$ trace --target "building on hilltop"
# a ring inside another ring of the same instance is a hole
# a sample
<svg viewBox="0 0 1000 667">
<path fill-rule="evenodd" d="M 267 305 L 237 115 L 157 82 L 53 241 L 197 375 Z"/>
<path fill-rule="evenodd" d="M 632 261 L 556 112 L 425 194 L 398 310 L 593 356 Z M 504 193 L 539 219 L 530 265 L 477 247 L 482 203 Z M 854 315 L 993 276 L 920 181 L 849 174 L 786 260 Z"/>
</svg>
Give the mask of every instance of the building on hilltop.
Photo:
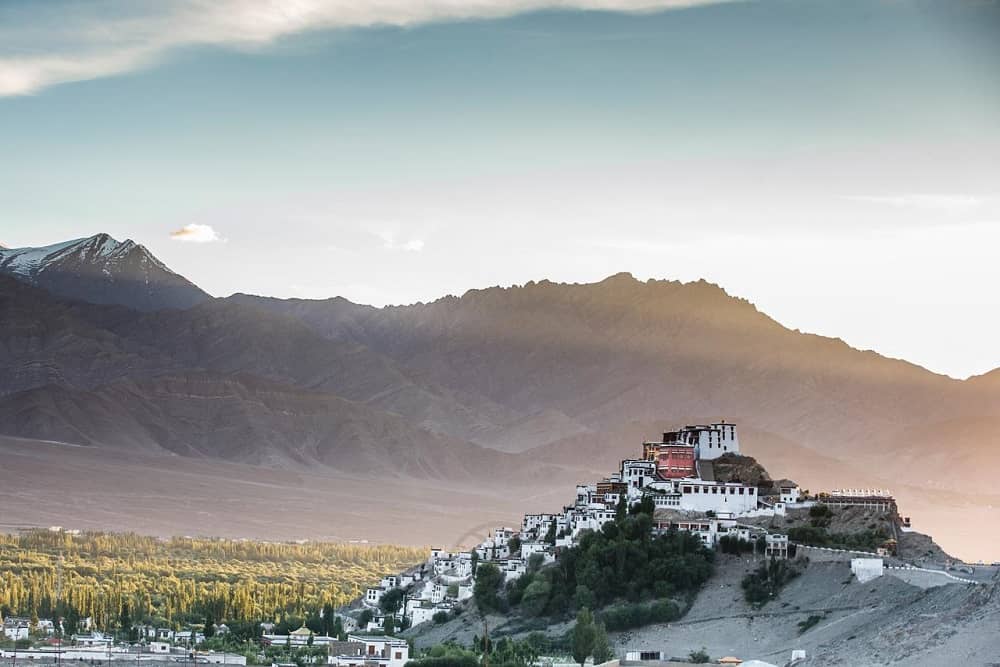
<svg viewBox="0 0 1000 667">
<path fill-rule="evenodd" d="M 820 501 L 831 507 L 860 507 L 870 510 L 884 512 L 894 515 L 898 514 L 896 501 L 887 490 L 879 489 L 845 489 L 832 491 L 828 494 L 820 494 Z"/>
<path fill-rule="evenodd" d="M 695 447 L 695 458 L 703 460 L 713 460 L 727 453 L 739 454 L 740 450 L 738 437 L 735 425 L 724 421 L 707 425 L 688 425 L 677 431 L 669 431 L 664 433 L 662 442 L 658 443 L 652 442 L 644 443 L 644 458 L 648 460 L 656 460 L 661 448 L 667 445 L 686 445 Z"/>
</svg>

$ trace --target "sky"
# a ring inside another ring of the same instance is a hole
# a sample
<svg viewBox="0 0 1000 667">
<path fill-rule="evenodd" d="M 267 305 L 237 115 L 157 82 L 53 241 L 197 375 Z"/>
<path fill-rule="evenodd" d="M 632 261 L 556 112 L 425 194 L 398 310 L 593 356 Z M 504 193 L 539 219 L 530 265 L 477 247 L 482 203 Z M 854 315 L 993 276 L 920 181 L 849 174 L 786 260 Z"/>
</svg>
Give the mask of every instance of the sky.
<svg viewBox="0 0 1000 667">
<path fill-rule="evenodd" d="M 50 1 L 7 0 L 0 4 L 0 244 L 33 247 L 102 232 L 143 243 L 167 264 L 216 296 L 245 292 L 285 297 L 324 298 L 337 295 L 377 305 L 427 301 L 469 289 L 539 280 L 590 282 L 624 270 L 645 278 L 714 281 L 791 328 L 828 335 L 959 378 L 1000 367 L 1000 4 L 995 0 L 853 0 L 697 2 L 662 0 L 298 0 Z"/>
</svg>

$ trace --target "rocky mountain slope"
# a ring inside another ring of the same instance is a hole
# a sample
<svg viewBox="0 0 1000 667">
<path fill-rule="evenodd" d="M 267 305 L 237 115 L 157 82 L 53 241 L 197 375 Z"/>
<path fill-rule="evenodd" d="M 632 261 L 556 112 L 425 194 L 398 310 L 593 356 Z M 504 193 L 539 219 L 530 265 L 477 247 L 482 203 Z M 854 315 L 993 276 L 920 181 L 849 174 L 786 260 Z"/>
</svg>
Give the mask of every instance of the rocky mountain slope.
<svg viewBox="0 0 1000 667">
<path fill-rule="evenodd" d="M 0 424 L 23 437 L 150 454 L 167 454 L 290 469 L 307 469 L 318 466 L 360 477 L 387 479 L 406 477 L 467 483 L 481 478 L 485 470 L 496 483 L 530 483 L 552 473 L 552 467 L 538 466 L 535 475 L 525 475 L 525 467 L 515 457 L 426 431 L 405 419 L 329 394 L 308 391 L 241 374 L 222 375 L 206 372 L 190 372 L 158 376 L 144 381 L 120 380 L 90 391 L 49 385 L 11 395 L 0 401 Z"/>
<path fill-rule="evenodd" d="M 0 248 L 0 272 L 63 297 L 95 303 L 119 304 L 146 311 L 168 308 L 186 308 L 211 298 L 206 293 L 185 278 L 170 270 L 144 247 L 131 240 L 120 242 L 103 233 L 89 237 L 37 248 Z"/>
<path fill-rule="evenodd" d="M 612 449 L 611 460 L 635 445 L 616 437 L 627 424 L 639 424 L 648 433 L 658 432 L 651 425 L 727 417 L 746 427 L 786 439 L 824 455 L 881 466 L 902 451 L 919 458 L 936 446 L 912 434 L 959 422 L 969 424 L 979 437 L 956 440 L 952 446 L 962 458 L 975 458 L 999 439 L 1000 431 L 981 418 L 1000 414 L 1000 404 L 990 382 L 959 382 L 908 363 L 856 350 L 841 341 L 789 330 L 741 300 L 708 283 L 641 282 L 624 273 L 592 285 L 560 285 L 544 281 L 513 288 L 472 291 L 460 298 L 449 297 L 427 304 L 381 309 L 353 305 L 341 299 L 314 302 L 235 296 L 232 300 L 296 317 L 327 338 L 359 342 L 439 384 L 483 396 L 520 414 L 518 449 L 555 449 L 561 457 L 577 447 Z M 511 448 L 501 435 L 497 446 Z"/>
</svg>

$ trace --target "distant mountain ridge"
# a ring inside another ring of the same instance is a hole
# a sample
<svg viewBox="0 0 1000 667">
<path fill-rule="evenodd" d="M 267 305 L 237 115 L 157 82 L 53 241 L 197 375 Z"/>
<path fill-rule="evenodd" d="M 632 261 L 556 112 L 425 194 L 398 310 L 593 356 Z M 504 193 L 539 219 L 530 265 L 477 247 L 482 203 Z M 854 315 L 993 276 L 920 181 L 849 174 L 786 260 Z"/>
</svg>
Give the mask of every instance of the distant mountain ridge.
<svg viewBox="0 0 1000 667">
<path fill-rule="evenodd" d="M 32 285 L 41 287 L 61 297 L 94 303 L 124 305 L 137 310 L 148 311 L 170 308 L 187 308 L 212 298 L 185 278 L 170 270 L 143 246 L 131 240 L 120 242 L 103 233 L 93 236 L 36 248 L 0 248 L 0 272 Z"/>
<path fill-rule="evenodd" d="M 543 280 L 515 287 L 477 290 L 423 304 L 376 309 L 338 297 L 317 301 L 239 295 L 215 300 L 134 244 L 100 235 L 42 249 L 0 250 L 0 288 L 0 434 L 259 465 L 326 469 L 358 477 L 386 470 L 415 480 L 470 482 L 499 490 L 544 479 L 571 479 L 607 470 L 635 450 L 636 441 L 682 423 L 727 418 L 752 435 L 745 444 L 769 452 L 768 466 L 809 485 L 889 483 L 900 488 L 993 495 L 993 472 L 1000 461 L 1000 371 L 960 382 L 912 364 L 853 349 L 842 341 L 793 331 L 708 282 L 641 281 L 622 273 L 593 284 L 561 284 Z M 148 274 L 152 287 L 135 292 L 135 282 Z M 63 279 L 80 282 L 80 289 L 70 290 Z"/>
</svg>

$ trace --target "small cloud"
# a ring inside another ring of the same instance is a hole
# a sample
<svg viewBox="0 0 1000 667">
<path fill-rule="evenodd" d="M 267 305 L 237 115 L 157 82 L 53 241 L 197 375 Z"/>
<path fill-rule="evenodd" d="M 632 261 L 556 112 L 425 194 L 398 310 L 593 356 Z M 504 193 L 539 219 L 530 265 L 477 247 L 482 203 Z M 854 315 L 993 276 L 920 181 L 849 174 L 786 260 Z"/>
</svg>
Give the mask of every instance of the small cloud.
<svg viewBox="0 0 1000 667">
<path fill-rule="evenodd" d="M 172 232 L 170 236 L 172 240 L 185 242 L 204 243 L 214 242 L 223 240 L 210 225 L 194 224 L 188 224 L 181 228 Z"/>
<path fill-rule="evenodd" d="M 379 232 L 378 235 L 382 240 L 384 248 L 390 250 L 400 250 L 410 252 L 419 252 L 423 250 L 425 245 L 424 241 L 420 239 L 413 239 L 403 242 L 397 240 L 395 234 L 391 232 Z"/>
<path fill-rule="evenodd" d="M 906 195 L 883 196 L 870 196 L 864 195 L 846 196 L 842 198 L 851 201 L 880 204 L 900 208 L 912 208 L 958 212 L 972 209 L 981 205 L 984 201 L 977 196 L 948 194 L 904 194 Z"/>
</svg>

